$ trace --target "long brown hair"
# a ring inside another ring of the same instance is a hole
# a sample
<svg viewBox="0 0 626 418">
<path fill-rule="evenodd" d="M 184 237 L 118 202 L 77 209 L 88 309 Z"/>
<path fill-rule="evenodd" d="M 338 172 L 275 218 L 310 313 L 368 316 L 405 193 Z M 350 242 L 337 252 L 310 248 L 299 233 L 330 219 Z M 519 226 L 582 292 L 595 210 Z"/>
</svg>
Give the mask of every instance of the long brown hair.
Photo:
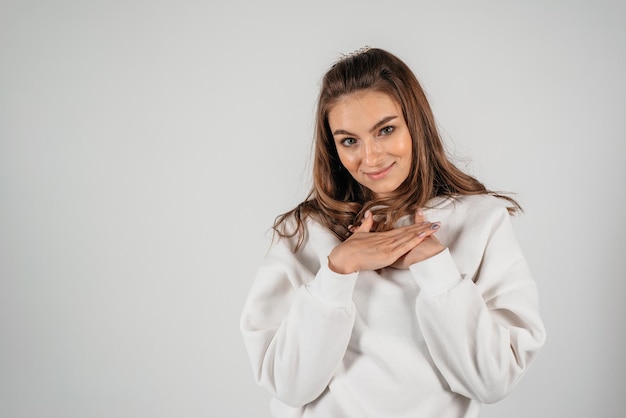
<svg viewBox="0 0 626 418">
<path fill-rule="evenodd" d="M 332 231 L 340 240 L 344 240 L 350 235 L 349 226 L 358 224 L 366 210 L 375 208 L 374 212 L 381 220 L 375 224 L 375 231 L 390 230 L 400 217 L 423 207 L 434 197 L 482 194 L 491 194 L 507 200 L 512 206 L 508 210 L 512 213 L 522 208 L 514 199 L 488 190 L 481 182 L 457 168 L 448 158 L 431 109 L 424 92 L 415 75 L 405 63 L 392 54 L 381 49 L 372 48 L 359 51 L 336 62 L 324 76 L 318 97 L 313 168 L 313 186 L 306 199 L 293 209 L 277 217 L 273 229 L 279 236 L 286 237 L 298 236 L 298 248 L 304 238 L 304 221 L 309 215 Z M 362 90 L 374 90 L 388 94 L 400 104 L 412 139 L 413 163 L 407 178 L 392 195 L 385 198 L 376 198 L 372 191 L 358 183 L 341 164 L 328 120 L 329 111 L 340 97 Z M 285 222 L 292 219 L 295 223 Z"/>
</svg>

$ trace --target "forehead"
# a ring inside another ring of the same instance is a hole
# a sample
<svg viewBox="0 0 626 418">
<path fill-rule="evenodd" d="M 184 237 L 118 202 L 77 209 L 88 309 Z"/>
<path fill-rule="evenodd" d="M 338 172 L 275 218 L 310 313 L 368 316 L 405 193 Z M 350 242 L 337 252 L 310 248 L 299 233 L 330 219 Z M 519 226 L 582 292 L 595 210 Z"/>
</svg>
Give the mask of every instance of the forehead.
<svg viewBox="0 0 626 418">
<path fill-rule="evenodd" d="M 348 94 L 340 97 L 336 101 L 330 108 L 328 112 L 328 121 L 331 128 L 347 128 L 342 125 L 369 125 L 367 128 L 376 123 L 383 118 L 390 116 L 402 116 L 402 111 L 401 106 L 392 96 L 387 93 L 375 90 L 365 90 Z"/>
</svg>

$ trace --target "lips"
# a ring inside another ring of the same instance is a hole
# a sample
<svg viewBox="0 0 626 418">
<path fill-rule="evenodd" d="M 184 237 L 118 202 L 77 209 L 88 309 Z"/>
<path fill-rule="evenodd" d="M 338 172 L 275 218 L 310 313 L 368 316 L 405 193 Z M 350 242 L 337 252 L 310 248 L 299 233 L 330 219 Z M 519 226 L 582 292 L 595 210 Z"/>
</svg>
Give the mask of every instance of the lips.
<svg viewBox="0 0 626 418">
<path fill-rule="evenodd" d="M 368 172 L 364 173 L 367 177 L 373 180 L 376 180 L 384 178 L 391 170 L 394 167 L 392 166 L 396 163 L 392 163 L 387 167 L 379 171 L 372 172 Z"/>
</svg>

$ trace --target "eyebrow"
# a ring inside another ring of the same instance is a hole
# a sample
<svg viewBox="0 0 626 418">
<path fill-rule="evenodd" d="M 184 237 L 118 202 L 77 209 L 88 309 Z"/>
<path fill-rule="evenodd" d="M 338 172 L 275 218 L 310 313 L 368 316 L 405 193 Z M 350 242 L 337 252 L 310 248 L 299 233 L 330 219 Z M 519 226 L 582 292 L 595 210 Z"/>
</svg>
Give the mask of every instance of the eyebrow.
<svg viewBox="0 0 626 418">
<path fill-rule="evenodd" d="M 383 118 L 373 126 L 370 130 L 370 132 L 374 132 L 375 131 L 385 124 L 392 120 L 397 118 L 399 116 L 387 116 Z M 354 137 L 354 134 L 342 129 L 338 129 L 333 132 L 333 135 L 353 135 Z"/>
</svg>

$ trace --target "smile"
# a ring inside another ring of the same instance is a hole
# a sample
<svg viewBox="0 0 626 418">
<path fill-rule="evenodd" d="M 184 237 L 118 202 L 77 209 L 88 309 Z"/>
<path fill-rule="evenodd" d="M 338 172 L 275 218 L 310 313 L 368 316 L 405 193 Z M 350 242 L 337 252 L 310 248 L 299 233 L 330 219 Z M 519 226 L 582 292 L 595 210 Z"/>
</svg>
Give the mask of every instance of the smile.
<svg viewBox="0 0 626 418">
<path fill-rule="evenodd" d="M 395 163 L 392 163 L 387 167 L 382 170 L 374 172 L 368 172 L 364 173 L 367 177 L 373 180 L 378 180 L 383 178 L 390 172 L 393 167 Z"/>
</svg>

